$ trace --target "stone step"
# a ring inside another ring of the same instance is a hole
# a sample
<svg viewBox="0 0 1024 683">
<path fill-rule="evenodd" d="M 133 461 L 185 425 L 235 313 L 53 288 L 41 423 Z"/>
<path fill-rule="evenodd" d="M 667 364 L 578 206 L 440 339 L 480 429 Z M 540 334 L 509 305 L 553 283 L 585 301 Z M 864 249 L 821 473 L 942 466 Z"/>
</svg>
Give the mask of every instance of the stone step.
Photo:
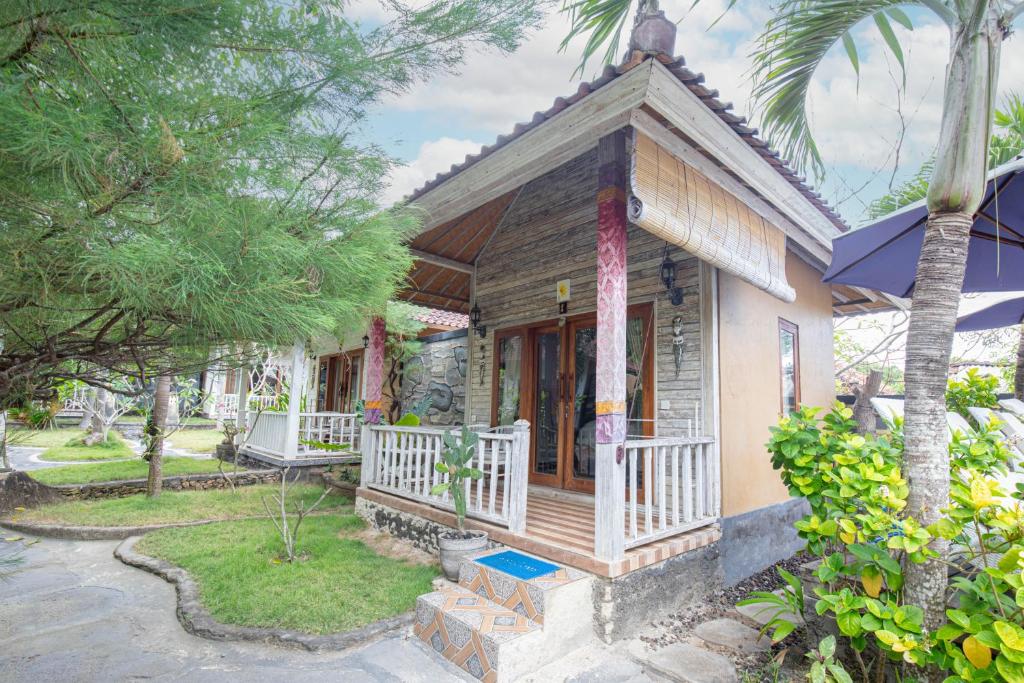
<svg viewBox="0 0 1024 683">
<path fill-rule="evenodd" d="M 420 596 L 417 600 L 414 634 L 430 646 L 442 656 L 485 683 L 502 683 L 513 680 L 524 673 L 523 666 L 533 660 L 532 652 L 543 643 L 543 633 L 539 624 L 519 613 L 496 604 L 485 597 L 455 585 L 447 585 L 434 592 Z"/>
<path fill-rule="evenodd" d="M 578 582 L 589 582 L 589 575 L 575 569 L 560 566 L 522 552 L 503 548 L 482 553 L 463 562 L 460 568 L 459 585 L 544 626 L 546 616 L 559 595 L 574 594 L 563 601 L 575 602 L 575 594 L 581 592 Z M 512 560 L 514 568 L 505 571 L 492 565 L 503 559 Z M 550 567 L 553 571 L 535 576 L 531 575 Z M 518 570 L 526 572 L 518 576 L 508 572 Z"/>
<path fill-rule="evenodd" d="M 767 635 L 763 637 L 755 629 L 731 619 L 725 618 L 720 618 L 699 624 L 694 630 L 694 634 L 710 646 L 720 648 L 739 655 L 747 655 L 756 654 L 768 651 L 771 645 L 771 640 Z"/>
</svg>

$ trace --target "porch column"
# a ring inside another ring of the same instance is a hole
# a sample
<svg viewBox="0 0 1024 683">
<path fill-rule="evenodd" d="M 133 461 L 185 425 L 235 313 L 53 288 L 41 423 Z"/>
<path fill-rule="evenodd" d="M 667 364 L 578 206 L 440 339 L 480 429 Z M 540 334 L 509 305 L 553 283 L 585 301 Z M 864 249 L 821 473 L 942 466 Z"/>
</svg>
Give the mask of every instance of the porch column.
<svg viewBox="0 0 1024 683">
<path fill-rule="evenodd" d="M 292 354 L 286 427 L 286 437 L 284 449 L 286 458 L 296 458 L 298 454 L 300 425 L 301 401 L 304 393 L 306 352 L 304 343 L 296 342 L 292 349 Z"/>
<path fill-rule="evenodd" d="M 625 470 L 624 447 L 626 433 L 627 231 L 626 197 L 627 175 L 626 132 L 621 130 L 599 139 L 598 151 L 597 297 L 595 532 L 595 556 L 602 560 L 615 560 L 624 557 Z"/>
<path fill-rule="evenodd" d="M 384 378 L 385 346 L 386 338 L 385 321 L 382 317 L 373 318 L 369 332 L 369 342 L 365 355 L 364 414 L 364 420 L 365 424 L 378 425 L 382 420 L 382 390 Z"/>
<path fill-rule="evenodd" d="M 237 401 L 236 424 L 239 433 L 236 437 L 237 445 L 244 443 L 246 437 L 245 430 L 247 430 L 247 400 L 249 372 L 247 367 L 242 367 L 237 370 Z"/>
</svg>

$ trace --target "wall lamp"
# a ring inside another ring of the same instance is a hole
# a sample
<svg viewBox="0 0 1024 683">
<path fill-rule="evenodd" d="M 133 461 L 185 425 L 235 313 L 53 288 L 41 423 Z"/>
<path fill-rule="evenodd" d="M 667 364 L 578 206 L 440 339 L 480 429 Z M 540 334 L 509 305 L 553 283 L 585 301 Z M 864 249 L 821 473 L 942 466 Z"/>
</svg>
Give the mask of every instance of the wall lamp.
<svg viewBox="0 0 1024 683">
<path fill-rule="evenodd" d="M 670 257 L 668 251 L 668 247 L 666 247 L 664 258 L 660 268 L 660 272 L 661 280 L 670 296 L 670 300 L 673 306 L 678 306 L 682 304 L 683 300 L 683 293 L 682 288 L 675 286 L 677 275 L 675 262 Z"/>
<path fill-rule="evenodd" d="M 362 338 L 363 346 L 364 349 L 368 348 L 369 342 L 370 340 L 368 335 L 364 335 Z"/>
<path fill-rule="evenodd" d="M 472 329 L 477 333 L 480 338 L 484 338 L 486 335 L 486 325 L 480 325 L 481 313 L 479 306 L 474 303 L 469 315 L 469 318 Z"/>
</svg>

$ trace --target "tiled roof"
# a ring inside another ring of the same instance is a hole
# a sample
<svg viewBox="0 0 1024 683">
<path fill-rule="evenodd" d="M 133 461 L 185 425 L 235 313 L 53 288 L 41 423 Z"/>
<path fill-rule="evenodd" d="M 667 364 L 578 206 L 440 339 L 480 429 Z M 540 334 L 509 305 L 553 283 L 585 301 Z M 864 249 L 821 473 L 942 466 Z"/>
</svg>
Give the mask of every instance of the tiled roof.
<svg viewBox="0 0 1024 683">
<path fill-rule="evenodd" d="M 819 194 L 806 184 L 805 179 L 790 169 L 787 162 L 763 140 L 758 137 L 758 130 L 747 126 L 745 117 L 730 113 L 733 104 L 720 101 L 718 91 L 704 86 L 705 75 L 687 69 L 683 56 L 672 58 L 666 55 L 660 55 L 656 58 L 711 111 L 727 124 L 751 147 L 756 151 L 841 231 L 848 231 L 849 227 L 838 213 Z M 407 197 L 408 202 L 414 200 L 535 127 L 652 57 L 635 53 L 638 58 L 631 59 L 619 66 L 606 66 L 601 76 L 593 81 L 581 84 L 574 95 L 556 98 L 551 108 L 542 112 L 535 112 L 529 123 L 517 123 L 510 134 L 498 136 L 494 144 L 482 148 L 478 154 L 466 156 L 463 163 L 452 165 L 449 171 L 440 174 Z"/>
<path fill-rule="evenodd" d="M 430 308 L 421 308 L 419 311 L 413 314 L 414 318 L 428 326 L 433 327 L 439 326 L 457 328 L 467 328 L 469 324 L 469 315 Z"/>
</svg>

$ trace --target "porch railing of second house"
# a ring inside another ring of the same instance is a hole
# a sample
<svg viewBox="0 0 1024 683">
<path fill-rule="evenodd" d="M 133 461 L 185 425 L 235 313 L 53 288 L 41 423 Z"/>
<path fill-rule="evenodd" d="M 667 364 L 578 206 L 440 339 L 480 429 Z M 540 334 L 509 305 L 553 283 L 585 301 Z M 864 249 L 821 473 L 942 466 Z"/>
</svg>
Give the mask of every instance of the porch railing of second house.
<svg viewBox="0 0 1024 683">
<path fill-rule="evenodd" d="M 625 460 L 627 493 L 624 512 L 625 548 L 631 548 L 711 524 L 719 518 L 719 508 L 714 441 L 712 437 L 680 437 L 629 440 L 625 445 Z"/>
<path fill-rule="evenodd" d="M 444 429 L 418 427 L 380 426 L 364 426 L 362 436 L 362 486 L 421 502 L 440 509 L 454 510 L 451 495 L 447 492 L 437 495 L 431 493 L 434 486 L 448 481 L 449 475 L 438 470 L 437 465 L 442 462 Z M 505 527 L 516 534 L 525 532 L 529 458 L 529 423 L 519 420 L 510 433 L 478 432 L 479 440 L 472 458 L 466 466 L 482 471 L 483 477 L 466 481 L 464 491 L 467 502 L 467 516 Z M 457 439 L 457 431 L 451 430 Z"/>
<path fill-rule="evenodd" d="M 300 413 L 298 431 L 295 435 L 293 444 L 289 444 L 288 416 L 286 412 L 264 410 L 260 411 L 249 410 L 247 414 L 248 431 L 242 443 L 245 449 L 284 459 L 317 455 L 345 455 L 358 449 L 360 437 L 357 415 L 348 413 L 324 412 Z"/>
</svg>

